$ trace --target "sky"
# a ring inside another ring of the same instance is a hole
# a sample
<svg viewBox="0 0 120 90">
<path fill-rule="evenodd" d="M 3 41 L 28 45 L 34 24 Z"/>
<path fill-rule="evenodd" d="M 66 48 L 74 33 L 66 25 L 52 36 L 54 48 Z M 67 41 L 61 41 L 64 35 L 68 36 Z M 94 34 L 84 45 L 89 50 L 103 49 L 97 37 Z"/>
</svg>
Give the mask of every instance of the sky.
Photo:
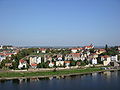
<svg viewBox="0 0 120 90">
<path fill-rule="evenodd" d="M 113 46 L 116 45 L 120 45 L 120 0 L 0 0 L 0 44 L 4 45 L 25 46 L 75 46 L 79 46 L 88 45 L 92 43 L 96 46 L 102 46 L 106 44 Z"/>
</svg>

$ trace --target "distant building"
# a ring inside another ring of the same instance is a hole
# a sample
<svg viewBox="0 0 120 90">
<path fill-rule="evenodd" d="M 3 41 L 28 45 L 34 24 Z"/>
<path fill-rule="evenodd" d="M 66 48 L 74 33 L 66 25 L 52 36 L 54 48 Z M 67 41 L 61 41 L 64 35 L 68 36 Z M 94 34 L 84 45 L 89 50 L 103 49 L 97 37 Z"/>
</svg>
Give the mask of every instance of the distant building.
<svg viewBox="0 0 120 90">
<path fill-rule="evenodd" d="M 44 48 L 40 48 L 40 50 L 42 53 L 46 53 L 46 49 Z"/>
<path fill-rule="evenodd" d="M 86 50 L 92 49 L 95 47 L 91 44 L 90 46 L 84 46 L 84 49 L 88 49 Z"/>
<path fill-rule="evenodd" d="M 79 50 L 76 48 L 72 48 L 71 51 L 73 53 L 75 53 Z"/>
</svg>

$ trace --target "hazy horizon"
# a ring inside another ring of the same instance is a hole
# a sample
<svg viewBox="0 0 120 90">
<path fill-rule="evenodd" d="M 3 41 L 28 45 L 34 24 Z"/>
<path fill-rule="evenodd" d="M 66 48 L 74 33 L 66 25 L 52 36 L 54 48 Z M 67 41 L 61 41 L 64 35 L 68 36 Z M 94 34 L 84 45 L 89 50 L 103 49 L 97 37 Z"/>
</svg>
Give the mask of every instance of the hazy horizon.
<svg viewBox="0 0 120 90">
<path fill-rule="evenodd" d="M 91 43 L 96 46 L 105 46 L 106 43 L 110 46 L 119 46 L 120 44 L 120 1 L 118 0 L 0 0 L 0 44 L 4 45 L 23 46 L 81 46 L 90 45 Z"/>
</svg>

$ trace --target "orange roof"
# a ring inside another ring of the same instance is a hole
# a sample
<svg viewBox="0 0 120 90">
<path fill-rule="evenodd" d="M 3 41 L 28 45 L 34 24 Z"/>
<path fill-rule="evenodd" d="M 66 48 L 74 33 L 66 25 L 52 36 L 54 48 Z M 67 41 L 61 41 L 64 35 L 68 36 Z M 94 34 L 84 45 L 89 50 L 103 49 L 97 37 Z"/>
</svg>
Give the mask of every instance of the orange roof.
<svg viewBox="0 0 120 90">
<path fill-rule="evenodd" d="M 64 63 L 70 63 L 70 61 L 64 61 Z"/>
<path fill-rule="evenodd" d="M 100 57 L 105 58 L 111 57 L 107 55 L 105 55 Z"/>
<path fill-rule="evenodd" d="M 85 48 L 92 48 L 92 46 L 85 46 Z"/>
<path fill-rule="evenodd" d="M 70 55 L 77 57 L 81 56 L 80 55 L 80 53 L 71 53 Z"/>
<path fill-rule="evenodd" d="M 37 66 L 37 64 L 31 64 L 31 66 Z"/>
<path fill-rule="evenodd" d="M 78 50 L 82 50 L 84 48 L 77 48 Z"/>
<path fill-rule="evenodd" d="M 77 48 L 73 48 L 70 50 L 79 50 Z"/>
<path fill-rule="evenodd" d="M 47 50 L 45 48 L 40 48 L 39 50 L 43 51 Z"/>
</svg>

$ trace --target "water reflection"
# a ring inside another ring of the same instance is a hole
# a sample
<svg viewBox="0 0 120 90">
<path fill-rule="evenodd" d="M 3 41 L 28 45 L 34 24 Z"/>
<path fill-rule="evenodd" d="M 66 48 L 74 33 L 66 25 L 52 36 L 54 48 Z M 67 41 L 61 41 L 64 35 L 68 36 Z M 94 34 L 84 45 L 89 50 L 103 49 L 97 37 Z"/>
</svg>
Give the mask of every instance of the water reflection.
<svg viewBox="0 0 120 90">
<path fill-rule="evenodd" d="M 56 80 L 63 79 L 68 79 L 72 80 L 77 79 L 77 78 L 82 80 L 83 79 L 87 77 L 91 78 L 91 79 L 95 80 L 99 77 L 102 77 L 107 80 L 110 80 L 111 76 L 112 78 L 116 78 L 116 80 L 118 76 L 118 72 L 120 72 L 120 71 L 104 71 L 106 72 L 102 72 L 87 74 L 76 75 L 72 75 L 66 76 L 68 75 L 64 76 L 66 75 L 57 76 L 51 77 L 53 76 L 49 77 L 39 78 L 40 77 L 32 78 L 22 78 L 10 80 L 0 80 L 0 84 L 3 84 L 11 81 L 13 84 L 20 84 L 25 83 L 38 82 L 44 80 L 51 80 L 58 79 Z"/>
</svg>

